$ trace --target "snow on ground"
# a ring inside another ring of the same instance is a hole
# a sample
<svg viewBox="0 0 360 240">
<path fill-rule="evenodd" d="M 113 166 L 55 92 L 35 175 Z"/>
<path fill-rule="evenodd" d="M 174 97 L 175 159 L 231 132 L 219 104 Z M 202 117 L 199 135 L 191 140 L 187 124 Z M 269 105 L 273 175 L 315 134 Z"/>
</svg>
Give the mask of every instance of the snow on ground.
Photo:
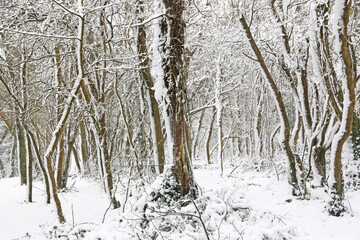
<svg viewBox="0 0 360 240">
<path fill-rule="evenodd" d="M 38 182 L 34 183 L 33 196 L 34 203 L 28 203 L 24 201 L 26 194 L 26 186 L 20 186 L 18 178 L 0 179 L 0 240 L 4 240 L 20 238 L 26 236 L 28 233 L 41 232 L 44 227 L 50 226 L 58 223 L 55 207 L 51 204 L 49 205 L 45 203 L 45 195 L 43 183 Z M 101 223 L 105 211 L 109 204 L 105 194 L 101 191 L 101 185 L 95 182 L 76 179 L 77 180 L 70 180 L 71 184 L 75 183 L 73 188 L 68 192 L 59 194 L 65 216 L 67 221 L 72 224 L 72 217 L 73 215 L 75 224 L 89 222 Z M 108 216 L 118 215 L 116 211 L 109 211 Z"/>
<path fill-rule="evenodd" d="M 197 203 L 202 212 L 202 218 L 209 232 L 210 239 L 239 239 L 243 240 L 270 239 L 329 240 L 335 239 L 348 240 L 360 240 L 360 192 L 351 192 L 347 194 L 347 207 L 351 206 L 351 211 L 342 217 L 330 217 L 324 207 L 329 199 L 322 189 L 313 189 L 311 200 L 299 200 L 291 196 L 289 187 L 285 180 L 278 181 L 271 173 L 267 174 L 250 171 L 246 172 L 236 171 L 230 175 L 225 173 L 222 179 L 218 170 L 209 168 L 203 169 L 195 169 L 195 178 L 201 189 L 202 195 Z M 105 224 L 101 224 L 105 212 L 109 205 L 106 196 L 98 182 L 82 179 L 73 179 L 69 182 L 74 183 L 70 191 L 60 194 L 64 211 L 68 224 L 64 226 L 58 226 L 56 230 L 52 226 L 57 224 L 56 212 L 53 205 L 45 205 L 45 196 L 42 184 L 37 182 L 34 189 L 34 203 L 28 203 L 24 202 L 26 186 L 19 186 L 17 178 L 0 180 L 0 240 L 17 239 L 46 239 L 55 238 L 55 234 L 67 233 L 72 237 L 61 239 L 77 239 L 82 235 L 86 239 L 138 239 L 142 235 L 136 228 L 135 220 L 131 220 L 135 215 L 129 212 L 122 214 L 122 208 L 117 210 L 109 210 L 106 216 Z M 204 231 L 199 222 L 193 222 L 194 226 L 190 226 L 191 221 L 182 215 L 170 219 L 170 227 L 181 225 L 180 230 L 165 232 L 161 235 L 165 239 L 207 239 Z M 181 208 L 180 212 L 193 211 L 192 205 Z M 127 206 L 129 210 L 133 203 L 131 199 Z M 232 169 L 228 168 L 226 173 L 230 173 Z M 123 204 L 123 198 L 119 198 Z"/>
</svg>

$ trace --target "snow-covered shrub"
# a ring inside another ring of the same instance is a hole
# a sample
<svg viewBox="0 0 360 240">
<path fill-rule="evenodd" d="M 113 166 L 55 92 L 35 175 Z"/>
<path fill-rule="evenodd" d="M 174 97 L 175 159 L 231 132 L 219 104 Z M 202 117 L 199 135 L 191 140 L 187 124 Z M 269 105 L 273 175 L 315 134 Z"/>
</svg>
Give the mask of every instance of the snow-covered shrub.
<svg viewBox="0 0 360 240">
<path fill-rule="evenodd" d="M 338 195 L 334 194 L 332 196 L 331 202 L 330 200 L 329 205 L 327 209 L 330 215 L 335 216 L 342 216 L 342 215 L 346 210 L 345 205 L 344 207 L 343 202 Z"/>
</svg>

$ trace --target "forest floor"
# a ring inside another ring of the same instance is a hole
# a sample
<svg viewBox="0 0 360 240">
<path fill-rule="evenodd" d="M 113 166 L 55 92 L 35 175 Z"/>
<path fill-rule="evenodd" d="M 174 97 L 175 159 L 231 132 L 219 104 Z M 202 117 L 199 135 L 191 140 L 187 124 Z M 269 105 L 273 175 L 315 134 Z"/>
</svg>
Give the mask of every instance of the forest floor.
<svg viewBox="0 0 360 240">
<path fill-rule="evenodd" d="M 242 240 L 263 239 L 336 240 L 360 240 L 360 192 L 347 192 L 346 197 L 346 204 L 349 210 L 343 217 L 330 217 L 325 208 L 328 198 L 323 189 L 312 189 L 310 200 L 300 200 L 291 196 L 289 187 L 284 177 L 278 180 L 271 171 L 267 173 L 250 170 L 245 171 L 237 169 L 229 176 L 234 167 L 226 169 L 224 177 L 220 176 L 219 172 L 214 165 L 203 168 L 194 170 L 196 180 L 201 190 L 201 197 L 195 202 L 182 207 L 165 209 L 161 206 L 161 211 L 152 211 L 159 215 L 153 217 L 144 228 L 139 227 L 141 216 L 136 210 L 136 206 L 141 198 L 145 191 L 136 191 L 138 183 L 134 182 L 124 214 L 123 206 L 119 209 L 106 211 L 109 203 L 101 185 L 98 181 L 73 177 L 70 181 L 70 190 L 59 195 L 68 224 L 62 225 L 57 224 L 56 212 L 52 204 L 46 205 L 42 182 L 36 182 L 34 188 L 34 203 L 25 203 L 26 187 L 20 186 L 17 178 L 0 179 L 0 240 L 19 239 L 99 239 L 103 240 L 150 239 L 151 235 L 155 239 L 207 239 L 206 233 L 209 235 L 209 239 L 238 239 Z M 118 198 L 123 205 L 127 181 L 124 178 L 124 184 L 119 184 L 118 191 Z M 190 214 L 199 216 L 194 204 L 199 208 L 202 217 L 191 217 Z M 200 220 L 206 225 L 206 232 L 203 227 Z"/>
</svg>

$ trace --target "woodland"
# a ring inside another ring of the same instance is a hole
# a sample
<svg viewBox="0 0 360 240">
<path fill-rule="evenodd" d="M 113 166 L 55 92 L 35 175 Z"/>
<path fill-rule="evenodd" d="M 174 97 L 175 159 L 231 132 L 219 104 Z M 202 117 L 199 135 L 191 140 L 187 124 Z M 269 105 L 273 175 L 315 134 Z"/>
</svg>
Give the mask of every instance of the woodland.
<svg viewBox="0 0 360 240">
<path fill-rule="evenodd" d="M 360 224 L 360 121 L 359 117 L 360 0 L 354 0 L 39 0 L 0 0 L 0 192 L 0 239 L 275 239 L 360 239 L 360 232 L 354 226 Z M 27 230 L 16 235 L 9 217 L 15 215 L 25 227 L 37 211 L 39 219 L 44 215 L 50 220 L 39 220 L 40 230 Z M 311 211 L 317 211 L 318 221 L 326 222 L 320 237 L 304 225 Z M 77 212 L 100 214 L 96 218 L 90 217 L 76 220 Z M 8 227 L 9 235 L 1 237 Z M 274 200 L 277 206 L 267 205 Z M 22 209 L 13 212 L 10 207 Z M 280 216 L 282 209 L 288 212 Z"/>
</svg>

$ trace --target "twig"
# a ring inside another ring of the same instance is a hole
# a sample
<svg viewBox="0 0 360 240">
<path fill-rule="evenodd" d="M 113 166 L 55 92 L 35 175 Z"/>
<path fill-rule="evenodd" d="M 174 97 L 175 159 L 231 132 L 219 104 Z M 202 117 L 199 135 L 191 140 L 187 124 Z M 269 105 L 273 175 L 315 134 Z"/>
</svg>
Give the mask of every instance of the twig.
<svg viewBox="0 0 360 240">
<path fill-rule="evenodd" d="M 242 240 L 244 240 L 242 236 L 242 233 L 246 230 L 244 229 L 240 232 L 237 228 L 233 222 L 232 225 L 234 228 L 239 234 Z"/>
<path fill-rule="evenodd" d="M 237 166 L 230 172 L 229 176 L 239 167 L 241 166 L 239 165 Z"/>
<path fill-rule="evenodd" d="M 199 215 L 198 217 L 200 221 L 201 222 L 205 233 L 208 240 L 210 240 L 210 238 L 208 232 L 204 223 L 202 219 L 202 218 L 201 214 L 196 204 L 192 198 L 191 200 L 197 211 Z"/>
<path fill-rule="evenodd" d="M 128 183 L 127 185 L 125 198 L 123 208 L 123 214 L 125 211 L 125 207 L 128 200 L 129 189 L 130 187 L 131 180 L 134 164 L 132 160 L 131 166 L 129 170 Z"/>
<path fill-rule="evenodd" d="M 108 211 L 111 207 L 112 203 L 112 201 L 110 201 L 110 203 L 103 216 L 102 223 L 104 223 L 106 216 L 106 215 Z"/>
<path fill-rule="evenodd" d="M 161 233 L 155 225 L 151 219 L 149 219 L 155 229 L 163 240 L 165 240 L 165 239 L 162 235 Z"/>
<path fill-rule="evenodd" d="M 354 215 L 350 202 L 348 198 L 346 198 L 349 206 L 349 209 L 351 216 L 355 216 Z"/>
<path fill-rule="evenodd" d="M 78 13 L 74 11 L 71 10 L 55 0 L 50 0 L 67 12 L 80 18 L 82 18 L 82 16 Z"/>
<path fill-rule="evenodd" d="M 1 27 L 0 30 L 3 31 L 7 31 L 12 33 L 16 33 L 26 35 L 39 37 L 46 38 L 62 39 L 75 40 L 79 40 L 79 38 L 71 36 L 52 35 L 45 34 L 34 32 L 26 32 L 18 30 L 6 28 Z"/>
<path fill-rule="evenodd" d="M 226 210 L 222 217 L 222 218 L 218 227 L 218 239 L 220 239 L 220 229 L 223 222 L 223 221 L 228 213 L 228 206 L 226 202 L 225 202 L 223 198 L 222 200 L 224 203 L 226 207 Z"/>
<path fill-rule="evenodd" d="M 279 174 L 276 166 L 271 156 L 270 159 L 269 159 L 271 163 L 274 168 L 276 176 L 278 181 L 281 180 L 279 178 Z"/>
<path fill-rule="evenodd" d="M 73 204 L 71 204 L 72 218 L 72 225 L 74 228 L 75 224 L 74 219 L 74 215 Z"/>
</svg>

